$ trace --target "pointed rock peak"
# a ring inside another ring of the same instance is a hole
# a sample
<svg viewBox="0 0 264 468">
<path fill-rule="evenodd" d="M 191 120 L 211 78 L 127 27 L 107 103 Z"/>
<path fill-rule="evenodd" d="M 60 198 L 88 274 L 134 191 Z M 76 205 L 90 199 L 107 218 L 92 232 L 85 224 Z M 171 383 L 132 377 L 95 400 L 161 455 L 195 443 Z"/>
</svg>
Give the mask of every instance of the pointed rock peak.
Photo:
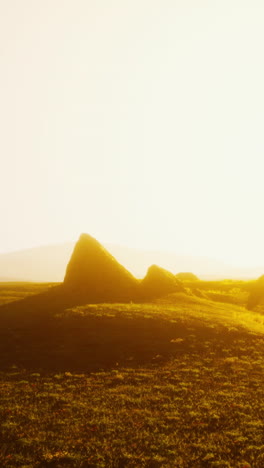
<svg viewBox="0 0 264 468">
<path fill-rule="evenodd" d="M 94 256 L 96 253 L 101 255 L 103 254 L 109 257 L 113 258 L 111 254 L 93 237 L 91 235 L 84 233 L 82 233 L 79 238 L 79 239 L 75 245 L 74 249 L 73 254 L 78 255 L 79 251 L 82 256 L 85 254 L 89 253 L 89 254 Z"/>
<path fill-rule="evenodd" d="M 126 270 L 95 238 L 87 234 L 82 234 L 76 244 L 70 260 L 67 267 L 64 281 L 64 285 L 70 289 L 87 296 L 87 299 L 95 297 L 102 299 L 113 299 L 120 295 L 122 297 L 130 293 L 129 291 L 138 283 L 131 273 Z"/>
<path fill-rule="evenodd" d="M 100 246 L 100 244 L 95 238 L 88 234 L 84 233 L 82 233 L 79 238 L 78 243 L 85 244 L 96 244 Z"/>
<path fill-rule="evenodd" d="M 81 240 L 97 240 L 89 234 L 85 233 L 81 233 L 79 238 L 79 242 Z"/>
</svg>

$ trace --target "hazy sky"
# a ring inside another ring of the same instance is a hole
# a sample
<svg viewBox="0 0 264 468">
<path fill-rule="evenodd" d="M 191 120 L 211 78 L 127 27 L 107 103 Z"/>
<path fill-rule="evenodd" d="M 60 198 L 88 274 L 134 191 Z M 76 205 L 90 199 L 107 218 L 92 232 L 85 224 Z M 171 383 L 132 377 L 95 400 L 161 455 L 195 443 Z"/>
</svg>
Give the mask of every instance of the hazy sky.
<svg viewBox="0 0 264 468">
<path fill-rule="evenodd" d="M 263 1 L 247 0 L 0 0 L 0 153 L 1 161 L 0 206 L 1 210 L 0 252 L 76 239 L 81 232 L 87 232 L 105 242 L 214 257 L 236 265 L 264 265 L 264 218 L 263 213 L 264 191 L 264 12 Z"/>
</svg>

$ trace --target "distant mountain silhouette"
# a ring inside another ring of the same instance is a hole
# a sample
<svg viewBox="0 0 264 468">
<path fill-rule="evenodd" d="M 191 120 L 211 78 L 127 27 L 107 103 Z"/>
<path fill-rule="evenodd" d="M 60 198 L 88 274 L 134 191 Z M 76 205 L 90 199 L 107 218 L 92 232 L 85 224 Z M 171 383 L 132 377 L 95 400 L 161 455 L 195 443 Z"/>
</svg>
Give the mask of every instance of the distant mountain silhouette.
<svg viewBox="0 0 264 468">
<path fill-rule="evenodd" d="M 63 281 L 65 267 L 74 247 L 73 241 L 68 243 L 54 245 L 42 246 L 29 249 L 2 254 L 0 256 L 0 273 L 1 281 L 25 281 L 48 282 L 59 282 Z"/>
<path fill-rule="evenodd" d="M 143 296 L 152 298 L 153 297 L 157 297 L 175 292 L 183 291 L 184 289 L 180 281 L 176 278 L 174 274 L 156 265 L 149 266 L 149 268 L 145 277 L 141 283 L 141 288 Z"/>
<path fill-rule="evenodd" d="M 139 281 L 114 258 L 98 241 L 88 234 L 82 234 L 76 244 L 70 260 L 67 267 L 63 285 L 67 293 L 71 293 L 87 299 L 114 300 L 131 300 L 138 296 L 138 287 Z"/>
<path fill-rule="evenodd" d="M 167 252 L 139 249 L 103 243 L 103 246 L 123 265 L 137 278 L 144 277 L 148 268 L 152 264 L 156 264 L 174 273 L 183 272 L 195 272 L 200 279 L 253 278 L 258 278 L 264 271 L 263 267 L 249 269 L 241 268 L 234 268 L 209 258 L 194 256 L 179 255 L 173 252 Z M 62 282 L 64 277 L 65 267 L 74 248 L 75 242 L 38 247 L 29 249 L 2 254 L 0 254 L 0 276 L 3 281 L 27 281 L 50 282 Z"/>
</svg>

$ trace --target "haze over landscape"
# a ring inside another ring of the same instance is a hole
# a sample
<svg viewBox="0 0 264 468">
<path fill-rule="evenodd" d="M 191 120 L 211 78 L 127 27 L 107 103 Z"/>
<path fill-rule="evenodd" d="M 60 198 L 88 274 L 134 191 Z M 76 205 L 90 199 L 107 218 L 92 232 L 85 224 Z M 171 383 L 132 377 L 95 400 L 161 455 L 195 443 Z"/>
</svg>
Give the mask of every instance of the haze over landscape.
<svg viewBox="0 0 264 468">
<path fill-rule="evenodd" d="M 221 279 L 225 278 L 242 279 L 253 279 L 258 277 L 264 272 L 264 267 L 252 268 L 233 267 L 223 262 L 208 258 L 186 255 L 178 255 L 173 252 L 159 251 L 152 250 L 131 248 L 110 244 L 103 244 L 117 259 L 121 263 L 138 278 L 143 278 L 149 266 L 154 263 L 175 273 L 193 271 L 200 279 Z M 45 246 L 2 254 L 0 254 L 0 281 L 49 281 L 59 282 L 63 280 L 66 266 L 68 262 L 74 247 L 74 242 L 70 242 L 63 244 L 57 244 L 49 246 Z"/>
<path fill-rule="evenodd" d="M 74 0 L 4 0 L 0 2 L 0 138 L 1 169 L 0 200 L 1 207 L 0 256 L 0 467 L 147 468 L 264 468 L 264 220 L 262 215 L 264 159 L 264 67 L 263 63 L 264 27 L 264 7 L 260 0 Z"/>
<path fill-rule="evenodd" d="M 259 1 L 166 1 L 96 2 L 62 0 L 41 2 L 11 0 L 2 2 L 0 20 L 1 58 L 0 62 L 1 98 L 0 120 L 1 130 L 0 152 L 3 159 L 0 190 L 1 208 L 0 253 L 39 246 L 75 241 L 81 232 L 88 232 L 105 243 L 216 259 L 233 267 L 264 267 L 262 201 L 264 196 L 263 175 L 263 111 L 264 105 L 262 47 L 264 41 L 263 22 L 263 4 Z"/>
</svg>

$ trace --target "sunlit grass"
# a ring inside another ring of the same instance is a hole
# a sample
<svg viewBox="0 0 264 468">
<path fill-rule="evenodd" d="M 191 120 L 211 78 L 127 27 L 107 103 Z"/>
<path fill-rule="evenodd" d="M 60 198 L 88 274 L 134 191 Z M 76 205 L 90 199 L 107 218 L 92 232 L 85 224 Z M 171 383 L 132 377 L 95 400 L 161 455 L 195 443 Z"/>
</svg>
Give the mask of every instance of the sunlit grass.
<svg viewBox="0 0 264 468">
<path fill-rule="evenodd" d="M 94 467 L 117 468 L 123 467 L 168 468 L 264 468 L 263 420 L 264 414 L 264 316 L 237 305 L 200 298 L 188 292 L 168 296 L 152 303 L 136 304 L 91 304 L 57 311 L 46 327 L 45 318 L 41 324 L 41 332 L 33 330 L 31 336 L 26 329 L 22 343 L 22 330 L 14 330 L 8 334 L 3 362 L 8 362 L 11 354 L 13 365 L 0 372 L 0 467 Z M 19 364 L 27 345 L 29 354 L 23 356 L 29 367 Z M 56 371 L 52 371 L 54 363 L 58 362 Z M 45 369 L 37 365 L 38 361 L 45 365 Z M 34 360 L 26 361 L 33 353 Z"/>
<path fill-rule="evenodd" d="M 238 329 L 242 327 L 249 331 L 257 333 L 264 333 L 264 315 L 256 312 L 248 311 L 245 307 L 208 300 L 190 296 L 180 293 L 156 301 L 152 303 L 136 304 L 94 304 L 72 308 L 64 311 L 59 317 L 82 317 L 97 316 L 117 318 L 120 317 L 128 317 L 133 318 L 140 317 L 173 321 L 178 320 L 182 321 L 191 319 L 197 322 L 202 322 L 206 326 L 214 326 L 221 325 L 226 327 L 227 329 L 231 327 Z"/>
<path fill-rule="evenodd" d="M 30 373 L 24 370 L 12 369 L 8 372 L 0 374 L 1 392 L 0 413 L 2 421 L 0 459 L 2 467 L 26 465 L 35 466 L 117 467 L 121 466 L 166 467 L 228 467 L 232 468 L 251 467 L 261 468 L 264 462 L 263 425 L 264 406 L 263 399 L 263 381 L 264 369 L 263 350 L 258 342 L 248 347 L 248 341 L 242 339 L 225 348 L 221 341 L 224 353 L 220 356 L 214 342 L 207 342 L 207 354 L 199 353 L 195 347 L 179 359 L 175 358 L 165 365 L 139 368 L 122 368 L 86 374 L 67 372 L 56 374 Z M 243 354 L 238 357 L 237 350 Z"/>
<path fill-rule="evenodd" d="M 20 300 L 26 297 L 41 293 L 42 292 L 59 283 L 44 283 L 22 282 L 0 282 L 0 305 Z"/>
</svg>

